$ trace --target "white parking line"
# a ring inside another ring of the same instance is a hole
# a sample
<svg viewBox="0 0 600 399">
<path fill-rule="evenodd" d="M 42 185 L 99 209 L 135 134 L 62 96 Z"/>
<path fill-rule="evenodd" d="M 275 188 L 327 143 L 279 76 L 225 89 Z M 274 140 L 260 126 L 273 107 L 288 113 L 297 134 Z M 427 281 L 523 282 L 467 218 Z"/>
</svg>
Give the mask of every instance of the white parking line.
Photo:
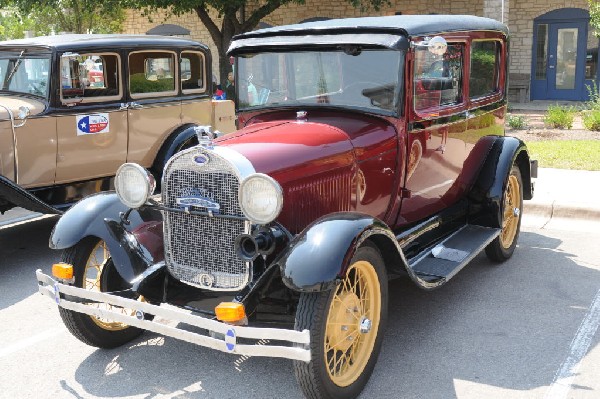
<svg viewBox="0 0 600 399">
<path fill-rule="evenodd" d="M 57 328 L 55 329 L 50 329 L 30 337 L 17 342 L 4 348 L 0 348 L 0 358 L 4 357 L 21 350 L 33 345 L 37 344 L 41 342 L 54 337 L 60 334 L 65 332 L 65 330 Z"/>
<path fill-rule="evenodd" d="M 42 214 L 36 213 L 34 214 L 28 215 L 0 222 L 0 230 L 5 229 L 19 225 L 31 222 L 57 216 L 53 214 Z"/>
<path fill-rule="evenodd" d="M 568 356 L 559 369 L 556 374 L 553 382 L 546 393 L 543 399 L 565 399 L 571 389 L 582 359 L 587 353 L 593 338 L 600 324 L 600 289 L 594 299 L 570 346 L 570 351 Z"/>
</svg>

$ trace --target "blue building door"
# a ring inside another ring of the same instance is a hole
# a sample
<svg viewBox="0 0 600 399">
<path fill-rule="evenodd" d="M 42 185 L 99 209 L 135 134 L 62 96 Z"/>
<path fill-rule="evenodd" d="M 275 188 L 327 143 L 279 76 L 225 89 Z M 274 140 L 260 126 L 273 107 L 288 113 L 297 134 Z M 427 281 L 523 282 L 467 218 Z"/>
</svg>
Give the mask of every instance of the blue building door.
<svg viewBox="0 0 600 399">
<path fill-rule="evenodd" d="M 593 38 L 588 31 L 589 14 L 586 10 L 569 8 L 552 11 L 539 17 L 534 20 L 534 42 L 532 58 L 531 99 L 550 100 L 575 100 L 580 101 L 587 100 L 588 96 L 586 84 L 590 84 L 597 76 L 598 40 Z"/>
</svg>

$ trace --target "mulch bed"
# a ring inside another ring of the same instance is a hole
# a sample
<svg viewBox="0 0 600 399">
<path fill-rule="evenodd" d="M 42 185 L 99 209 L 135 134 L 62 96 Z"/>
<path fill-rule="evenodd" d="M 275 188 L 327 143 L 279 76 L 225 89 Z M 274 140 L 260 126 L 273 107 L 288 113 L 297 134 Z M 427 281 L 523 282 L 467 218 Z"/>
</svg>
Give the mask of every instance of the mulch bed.
<svg viewBox="0 0 600 399">
<path fill-rule="evenodd" d="M 509 115 L 523 115 L 526 119 L 527 128 L 520 130 L 513 129 L 506 125 L 506 135 L 513 136 L 518 138 L 526 142 L 531 141 L 564 140 L 600 140 L 600 132 L 590 131 L 584 129 L 579 114 L 575 118 L 574 124 L 572 129 L 561 129 L 547 128 L 544 124 L 543 120 L 544 116 L 544 112 L 540 111 L 524 111 L 516 110 L 509 113 Z"/>
</svg>

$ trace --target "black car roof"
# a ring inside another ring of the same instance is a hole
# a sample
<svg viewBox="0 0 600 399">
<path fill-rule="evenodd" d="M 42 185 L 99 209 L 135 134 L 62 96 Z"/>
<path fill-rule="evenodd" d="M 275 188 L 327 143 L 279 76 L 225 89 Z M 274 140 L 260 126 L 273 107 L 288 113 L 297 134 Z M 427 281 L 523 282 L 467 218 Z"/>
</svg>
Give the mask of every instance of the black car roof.
<svg viewBox="0 0 600 399">
<path fill-rule="evenodd" d="M 496 20 L 469 15 L 400 15 L 396 16 L 369 17 L 336 19 L 273 27 L 259 30 L 235 36 L 234 39 L 304 34 L 341 33 L 395 33 L 409 36 L 421 36 L 434 33 L 460 31 L 471 31 L 490 30 L 508 33 L 507 27 Z"/>
<path fill-rule="evenodd" d="M 43 36 L 25 39 L 20 39 L 0 42 L 0 48 L 33 48 L 50 49 L 60 51 L 76 51 L 79 49 L 88 49 L 93 47 L 104 48 L 111 48 L 160 47 L 193 47 L 207 49 L 206 45 L 190 40 L 165 36 L 143 35 L 99 34 L 64 34 L 66 35 Z"/>
<path fill-rule="evenodd" d="M 496 20 L 468 15 L 402 15 L 392 16 L 335 19 L 274 27 L 250 32 L 235 36 L 227 52 L 232 55 L 240 54 L 246 51 L 263 51 L 266 47 L 284 49 L 289 46 L 310 47 L 322 45 L 335 45 L 356 44 L 380 46 L 395 49 L 406 49 L 412 37 L 450 32 L 469 31 L 496 31 L 508 35 L 508 28 Z"/>
</svg>

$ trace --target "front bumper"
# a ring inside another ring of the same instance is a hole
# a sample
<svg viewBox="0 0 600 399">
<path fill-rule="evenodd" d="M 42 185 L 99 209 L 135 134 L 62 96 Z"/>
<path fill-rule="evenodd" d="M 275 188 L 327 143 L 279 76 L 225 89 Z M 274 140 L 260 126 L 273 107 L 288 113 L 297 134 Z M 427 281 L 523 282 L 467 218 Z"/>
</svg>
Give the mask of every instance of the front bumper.
<svg viewBox="0 0 600 399">
<path fill-rule="evenodd" d="M 299 331 L 282 329 L 235 326 L 198 316 L 177 308 L 163 307 L 101 292 L 91 291 L 61 283 L 37 269 L 36 274 L 40 293 L 53 299 L 62 308 L 116 322 L 123 323 L 202 346 L 238 355 L 276 357 L 310 362 L 310 336 L 308 330 Z M 181 328 L 146 319 L 145 314 L 154 315 L 166 320 L 189 325 L 205 330 L 205 333 L 188 331 Z M 115 306 L 106 309 L 94 307 L 81 300 Z M 255 340 L 260 342 L 247 344 L 238 343 L 239 338 L 245 341 Z M 122 312 L 123 308 L 132 310 L 126 314 Z M 222 339 L 213 337 L 215 335 L 224 337 Z M 278 342 L 271 345 L 270 340 Z"/>
</svg>

